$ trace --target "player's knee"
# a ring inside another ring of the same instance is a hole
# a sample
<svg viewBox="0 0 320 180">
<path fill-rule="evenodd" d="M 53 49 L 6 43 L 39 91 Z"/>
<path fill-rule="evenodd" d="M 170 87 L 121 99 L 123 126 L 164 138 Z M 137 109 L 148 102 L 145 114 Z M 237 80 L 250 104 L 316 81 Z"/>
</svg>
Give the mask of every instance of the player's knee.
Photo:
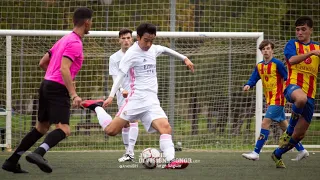
<svg viewBox="0 0 320 180">
<path fill-rule="evenodd" d="M 268 130 L 270 126 L 270 122 L 268 122 L 268 121 L 264 119 L 262 122 L 261 127 L 263 129 L 267 129 Z"/>
<path fill-rule="evenodd" d="M 295 105 L 299 108 L 303 108 L 307 102 L 307 96 L 305 95 L 300 95 L 296 98 Z"/>
<path fill-rule="evenodd" d="M 116 128 L 108 127 L 108 125 L 105 129 L 105 133 L 109 136 L 116 136 L 118 134 L 118 130 Z"/>
<path fill-rule="evenodd" d="M 36 126 L 37 131 L 41 133 L 42 134 L 46 134 L 50 127 L 49 122 L 48 124 L 44 123 L 40 123 L 40 121 Z"/>
<path fill-rule="evenodd" d="M 39 127 L 37 126 L 36 128 L 38 132 L 40 132 L 42 134 L 46 134 L 49 129 L 49 127 Z"/>
<path fill-rule="evenodd" d="M 130 127 L 130 123 L 129 122 L 123 127 L 126 128 Z"/>
</svg>

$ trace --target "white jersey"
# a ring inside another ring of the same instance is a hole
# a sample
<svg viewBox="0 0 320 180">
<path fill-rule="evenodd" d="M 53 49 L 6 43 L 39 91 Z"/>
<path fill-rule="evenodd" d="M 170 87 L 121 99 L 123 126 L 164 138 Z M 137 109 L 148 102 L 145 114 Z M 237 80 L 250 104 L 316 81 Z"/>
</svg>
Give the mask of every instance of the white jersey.
<svg viewBox="0 0 320 180">
<path fill-rule="evenodd" d="M 120 49 L 120 50 L 110 56 L 109 61 L 109 75 L 113 76 L 117 76 L 119 69 L 120 60 L 122 59 L 125 53 Z M 123 81 L 123 82 L 121 85 L 122 88 L 126 90 L 130 93 L 130 89 L 129 82 L 130 79 L 129 74 L 127 74 Z M 125 100 L 125 99 L 120 91 L 117 91 L 116 94 L 118 107 L 120 107 L 124 104 Z"/>
<path fill-rule="evenodd" d="M 142 110 L 147 108 L 151 105 L 160 105 L 160 103 L 157 95 L 158 91 L 158 87 L 156 65 L 156 59 L 160 54 L 165 53 L 178 57 L 181 59 L 187 58 L 186 57 L 166 47 L 158 45 L 152 45 L 148 51 L 144 51 L 139 47 L 138 42 L 135 42 L 128 50 L 120 62 L 119 70 L 126 74 L 129 74 L 130 78 L 129 82 L 130 86 L 131 92 L 128 97 L 128 101 L 134 101 L 134 103 L 127 103 L 130 107 L 126 109 L 138 109 Z"/>
</svg>

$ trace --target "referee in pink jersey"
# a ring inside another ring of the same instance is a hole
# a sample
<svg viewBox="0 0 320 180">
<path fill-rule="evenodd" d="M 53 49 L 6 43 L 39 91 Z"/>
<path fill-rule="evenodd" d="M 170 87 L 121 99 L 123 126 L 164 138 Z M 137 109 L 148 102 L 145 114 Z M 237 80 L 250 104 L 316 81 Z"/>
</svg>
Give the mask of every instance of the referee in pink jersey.
<svg viewBox="0 0 320 180">
<path fill-rule="evenodd" d="M 81 68 L 84 59 L 82 39 L 86 33 L 88 34 L 92 24 L 92 17 L 93 11 L 84 7 L 78 9 L 74 12 L 73 19 L 74 27 L 72 32 L 66 35 L 56 42 L 53 46 L 41 59 L 39 65 L 46 73 L 39 90 L 39 98 L 38 121 L 36 128 L 32 129 L 22 140 L 20 144 L 15 151 L 4 163 L 2 167 L 4 170 L 15 173 L 27 173 L 27 171 L 21 169 L 20 165 L 18 162 L 22 154 L 35 144 L 43 135 L 47 133 L 51 124 L 55 124 L 55 129 L 46 136 L 43 142 L 35 151 L 26 156 L 26 160 L 31 163 L 35 164 L 43 171 L 50 174 L 53 170 L 43 157 L 48 150 L 56 145 L 65 138 L 70 135 L 69 119 L 70 117 L 70 98 L 74 107 L 78 108 L 82 100 L 77 94 L 72 82 Z"/>
</svg>

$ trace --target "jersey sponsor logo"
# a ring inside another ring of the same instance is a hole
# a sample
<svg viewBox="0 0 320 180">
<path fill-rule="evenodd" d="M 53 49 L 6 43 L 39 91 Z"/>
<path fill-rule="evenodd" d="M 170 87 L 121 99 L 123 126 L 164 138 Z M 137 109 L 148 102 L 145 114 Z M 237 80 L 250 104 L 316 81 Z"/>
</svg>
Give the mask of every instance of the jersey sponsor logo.
<svg viewBox="0 0 320 180">
<path fill-rule="evenodd" d="M 311 64 L 312 62 L 312 60 L 309 56 L 304 62 L 307 64 Z"/>
<path fill-rule="evenodd" d="M 297 69 L 305 72 L 309 72 L 313 74 L 317 74 L 318 72 L 318 68 L 314 68 L 313 66 L 308 66 L 310 65 L 307 66 L 303 64 L 297 64 L 296 67 Z M 310 59 L 310 63 L 309 64 L 313 61 Z M 305 59 L 305 62 L 307 65 L 306 61 Z"/>
<path fill-rule="evenodd" d="M 275 89 L 277 85 L 276 82 L 269 82 L 267 83 L 266 83 L 262 86 L 267 90 L 271 90 Z"/>
<path fill-rule="evenodd" d="M 144 70 L 153 69 L 157 68 L 156 67 L 156 64 L 147 64 L 143 66 Z"/>
</svg>

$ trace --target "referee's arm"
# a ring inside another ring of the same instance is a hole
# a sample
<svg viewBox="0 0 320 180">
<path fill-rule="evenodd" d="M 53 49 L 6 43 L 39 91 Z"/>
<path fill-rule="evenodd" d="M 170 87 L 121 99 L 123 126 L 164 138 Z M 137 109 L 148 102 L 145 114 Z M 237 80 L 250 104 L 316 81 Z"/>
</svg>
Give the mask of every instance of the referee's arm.
<svg viewBox="0 0 320 180">
<path fill-rule="evenodd" d="M 63 57 L 62 60 L 60 70 L 64 83 L 69 92 L 70 97 L 73 99 L 78 96 L 77 94 L 74 86 L 73 83 L 70 71 L 70 68 L 73 62 L 68 58 L 67 57 Z"/>
<path fill-rule="evenodd" d="M 46 71 L 50 61 L 50 54 L 47 52 L 42 58 L 39 63 L 40 68 L 45 71 Z"/>
</svg>

